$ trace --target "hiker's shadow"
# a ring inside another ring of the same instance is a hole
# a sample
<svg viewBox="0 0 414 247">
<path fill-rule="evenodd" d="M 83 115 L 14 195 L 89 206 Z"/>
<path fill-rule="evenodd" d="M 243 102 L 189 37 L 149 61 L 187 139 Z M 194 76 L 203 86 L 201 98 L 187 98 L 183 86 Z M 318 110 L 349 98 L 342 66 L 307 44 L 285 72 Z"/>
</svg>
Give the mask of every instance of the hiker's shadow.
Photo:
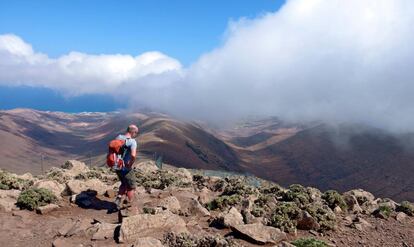
<svg viewBox="0 0 414 247">
<path fill-rule="evenodd" d="M 77 195 L 76 194 L 75 203 L 80 207 L 86 209 L 105 210 L 109 213 L 113 212 L 116 208 L 116 204 L 113 202 L 111 202 L 97 198 L 97 192 L 94 190 L 85 190 L 87 191 L 83 191 Z"/>
</svg>

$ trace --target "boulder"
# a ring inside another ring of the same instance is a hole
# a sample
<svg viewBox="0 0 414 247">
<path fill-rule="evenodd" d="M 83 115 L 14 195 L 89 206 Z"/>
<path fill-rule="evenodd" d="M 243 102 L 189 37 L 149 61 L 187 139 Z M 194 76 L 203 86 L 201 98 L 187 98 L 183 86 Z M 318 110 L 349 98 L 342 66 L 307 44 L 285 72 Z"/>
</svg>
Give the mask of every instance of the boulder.
<svg viewBox="0 0 414 247">
<path fill-rule="evenodd" d="M 98 229 L 92 236 L 91 240 L 99 240 L 114 239 L 115 233 L 115 229 L 120 225 L 118 224 L 112 224 L 104 222 L 102 223 L 96 223 L 100 225 L 98 225 Z"/>
<path fill-rule="evenodd" d="M 210 212 L 204 207 L 199 203 L 199 201 L 193 198 L 191 198 L 188 207 L 188 214 L 195 216 L 199 216 L 203 217 L 206 216 L 210 216 Z"/>
<path fill-rule="evenodd" d="M 362 209 L 359 204 L 356 197 L 354 195 L 350 194 L 345 194 L 344 193 L 343 198 L 348 207 L 348 210 L 353 213 L 358 213 L 362 212 Z"/>
<path fill-rule="evenodd" d="M 66 237 L 77 236 L 83 237 L 92 235 L 92 233 L 90 232 L 93 227 L 92 223 L 91 225 L 92 220 L 88 218 L 83 218 L 75 221 L 71 219 L 69 219 L 64 223 L 62 227 L 58 229 L 58 235 Z M 94 232 L 98 229 L 92 231 L 94 231 Z"/>
<path fill-rule="evenodd" d="M 351 190 L 344 193 L 344 195 L 350 195 L 355 196 L 355 197 L 360 205 L 367 202 L 373 202 L 375 198 L 373 194 L 369 192 L 365 191 L 361 189 L 353 189 L 355 190 Z"/>
<path fill-rule="evenodd" d="M 147 161 L 143 161 L 138 163 L 136 166 L 137 169 L 145 173 L 149 173 L 157 171 L 159 169 L 156 165 L 154 161 L 148 160 Z"/>
<path fill-rule="evenodd" d="M 395 217 L 398 222 L 404 222 L 404 220 L 408 217 L 406 216 L 408 215 L 403 212 L 398 212 Z"/>
<path fill-rule="evenodd" d="M 25 180 L 33 180 L 34 178 L 32 174 L 30 173 L 25 173 L 21 175 L 15 175 L 15 177 Z"/>
<path fill-rule="evenodd" d="M 164 209 L 167 209 L 173 213 L 179 213 L 180 209 L 181 211 L 181 206 L 179 201 L 178 200 L 175 196 L 169 196 L 162 199 L 158 202 L 156 206 L 161 207 Z"/>
<path fill-rule="evenodd" d="M 161 242 L 160 240 L 150 237 L 145 237 L 137 239 L 133 245 L 135 247 L 162 247 L 164 246 Z"/>
<path fill-rule="evenodd" d="M 54 180 L 38 180 L 34 185 L 35 188 L 42 188 L 50 190 L 58 199 L 60 199 L 63 192 L 64 192 L 65 188 L 65 186 L 61 184 Z"/>
<path fill-rule="evenodd" d="M 38 214 L 42 214 L 43 215 L 55 210 L 59 208 L 59 206 L 55 204 L 46 204 L 48 205 L 38 207 L 36 210 L 36 211 Z"/>
<path fill-rule="evenodd" d="M 228 212 L 228 213 L 223 216 L 223 225 L 226 227 L 231 227 L 237 225 L 244 224 L 243 217 L 241 213 L 234 207 L 231 207 Z"/>
<path fill-rule="evenodd" d="M 296 246 L 286 241 L 282 241 L 278 246 L 279 247 L 294 247 Z"/>
<path fill-rule="evenodd" d="M 186 228 L 186 224 L 181 217 L 166 210 L 162 213 L 156 214 L 155 215 L 149 214 L 140 214 L 124 218 L 121 225 L 119 237 L 119 242 L 123 243 L 126 242 L 130 243 L 137 240 L 142 237 L 148 236 L 152 234 L 162 234 L 170 231 L 175 233 L 188 232 Z"/>
<path fill-rule="evenodd" d="M 105 196 L 109 198 L 114 198 L 117 194 L 117 192 L 116 192 L 112 189 L 107 189 L 105 193 Z"/>
<path fill-rule="evenodd" d="M 233 226 L 238 225 L 244 224 L 244 220 L 242 214 L 236 209 L 237 208 L 231 207 L 227 213 L 223 213 L 219 214 L 216 218 L 215 217 L 209 226 L 213 226 L 217 228 L 229 228 Z"/>
<path fill-rule="evenodd" d="M 203 205 L 213 200 L 214 198 L 213 192 L 208 189 L 207 187 L 203 187 L 198 194 L 198 201 Z"/>
<path fill-rule="evenodd" d="M 20 195 L 20 191 L 18 190 L 0 190 L 0 211 L 9 212 L 14 211 L 12 210 L 17 210 L 17 208 L 15 204 L 19 195 Z"/>
<path fill-rule="evenodd" d="M 75 194 L 79 194 L 84 191 L 92 190 L 97 192 L 97 194 L 102 195 L 105 193 L 108 188 L 103 182 L 98 179 L 91 179 L 86 181 L 78 180 L 71 180 L 66 183 L 68 193 L 71 195 Z"/>
<path fill-rule="evenodd" d="M 175 172 L 174 174 L 178 177 L 180 178 L 183 183 L 191 183 L 193 180 L 193 175 L 187 169 L 183 168 L 178 168 Z"/>
<path fill-rule="evenodd" d="M 70 242 L 70 240 L 62 238 L 59 238 L 55 239 L 52 243 L 52 247 L 80 247 L 84 245 L 78 244 L 79 245 L 74 245 L 74 244 Z"/>
<path fill-rule="evenodd" d="M 254 243 L 261 244 L 268 244 L 266 243 L 277 244 L 282 241 L 287 239 L 286 233 L 282 232 L 280 229 L 273 227 L 269 226 L 265 226 L 259 223 L 253 224 L 246 224 L 233 226 L 231 229 L 242 236 Z"/>
<path fill-rule="evenodd" d="M 303 230 L 317 230 L 321 227 L 320 226 L 316 219 L 311 216 L 307 211 L 302 211 L 302 212 L 298 220 L 297 221 L 297 228 Z"/>
<path fill-rule="evenodd" d="M 368 222 L 362 218 L 360 217 L 356 217 L 356 218 L 353 223 L 352 226 L 353 227 L 361 231 L 372 228 L 373 226 Z"/>
<path fill-rule="evenodd" d="M 75 160 L 67 160 L 64 165 L 60 166 L 65 170 L 64 173 L 73 177 L 74 177 L 82 173 L 89 171 L 89 169 L 85 164 L 85 163 Z"/>
</svg>

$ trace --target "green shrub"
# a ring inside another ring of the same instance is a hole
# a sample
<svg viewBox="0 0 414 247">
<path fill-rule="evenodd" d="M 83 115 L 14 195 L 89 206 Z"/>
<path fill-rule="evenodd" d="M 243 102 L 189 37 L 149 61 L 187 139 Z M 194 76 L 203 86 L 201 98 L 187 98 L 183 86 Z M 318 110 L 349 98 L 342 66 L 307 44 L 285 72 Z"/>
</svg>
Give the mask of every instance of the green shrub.
<svg viewBox="0 0 414 247">
<path fill-rule="evenodd" d="M 291 202 L 279 202 L 267 218 L 268 225 L 278 228 L 279 228 L 283 231 L 288 232 L 295 232 L 296 230 L 296 226 L 297 222 L 296 221 L 299 216 L 301 211 L 297 205 L 295 203 Z"/>
<path fill-rule="evenodd" d="M 64 173 L 61 169 L 53 167 L 47 172 L 46 177 L 46 178 L 57 181 L 59 183 L 63 184 L 67 182 L 71 179 L 71 176 L 68 175 Z"/>
<path fill-rule="evenodd" d="M 313 238 L 302 238 L 295 240 L 291 243 L 294 245 L 298 247 L 328 247 L 328 246 L 324 241 L 315 239 Z"/>
<path fill-rule="evenodd" d="M 0 189 L 7 190 L 15 189 L 20 190 L 22 190 L 26 189 L 32 185 L 33 185 L 33 181 L 29 180 L 25 180 L 20 178 L 18 178 L 7 172 L 2 170 L 0 170 Z"/>
<path fill-rule="evenodd" d="M 262 194 L 266 194 L 266 195 L 270 194 L 276 196 L 282 196 L 283 194 L 284 189 L 279 185 L 277 184 L 272 184 L 268 185 L 262 186 L 259 188 L 259 190 Z"/>
<path fill-rule="evenodd" d="M 225 180 L 227 183 L 222 194 L 223 195 L 228 195 L 228 196 L 236 194 L 239 195 L 247 195 L 252 194 L 255 192 L 255 188 L 253 186 L 249 185 L 245 179 L 239 178 L 226 178 Z"/>
<path fill-rule="evenodd" d="M 316 203 L 312 203 L 307 205 L 306 205 L 305 209 L 310 215 L 316 219 L 320 226 L 320 231 L 324 231 L 331 230 L 335 229 L 336 221 L 336 217 L 334 213 L 332 211 L 327 205 L 323 205 Z"/>
<path fill-rule="evenodd" d="M 156 214 L 156 209 L 152 207 L 144 207 L 143 209 L 143 213 L 146 214 Z"/>
<path fill-rule="evenodd" d="M 208 235 L 198 236 L 186 233 L 175 234 L 171 232 L 164 235 L 163 244 L 170 247 L 197 247 L 218 246 L 227 247 L 238 246 L 232 240 L 224 238 L 221 235 L 213 236 Z"/>
<path fill-rule="evenodd" d="M 311 202 L 311 199 L 308 193 L 306 188 L 301 185 L 297 184 L 293 184 L 291 185 L 290 185 L 287 191 L 284 191 L 282 196 L 284 201 L 290 201 L 295 202 L 298 206 L 302 207 L 307 204 Z"/>
<path fill-rule="evenodd" d="M 33 210 L 41 206 L 56 202 L 57 200 L 56 196 L 49 190 L 42 188 L 33 188 L 22 191 L 18 197 L 16 205 L 21 208 L 24 209 Z"/>
<path fill-rule="evenodd" d="M 407 201 L 403 201 L 396 209 L 396 211 L 401 212 L 403 212 L 410 216 L 414 216 L 414 205 L 411 203 Z"/>
<path fill-rule="evenodd" d="M 342 210 L 346 210 L 347 209 L 347 205 L 344 200 L 341 194 L 334 190 L 329 190 L 322 194 L 322 199 L 326 201 L 327 205 L 332 209 L 333 209 L 337 206 L 339 206 Z"/>
<path fill-rule="evenodd" d="M 386 205 L 380 205 L 378 209 L 373 212 L 373 213 L 376 217 L 380 217 L 385 219 L 389 217 L 393 211 L 393 210 L 390 206 Z"/>
<path fill-rule="evenodd" d="M 181 178 L 180 178 L 170 171 L 166 170 L 157 170 L 157 171 L 143 174 L 145 173 L 139 171 L 135 171 L 135 175 L 137 183 L 137 184 L 142 186 L 146 188 L 147 189 L 153 188 L 154 189 L 160 189 L 162 190 L 170 186 L 184 187 L 188 187 L 191 183 L 184 183 Z"/>
<path fill-rule="evenodd" d="M 94 179 L 94 178 L 98 179 L 102 179 L 102 175 L 99 171 L 95 170 L 91 170 L 84 173 L 81 173 L 74 177 L 75 179 L 82 180 Z"/>
<path fill-rule="evenodd" d="M 241 203 L 242 197 L 239 195 L 235 194 L 233 195 L 229 195 L 231 196 L 224 195 L 217 197 L 210 202 L 206 204 L 206 208 L 210 210 L 220 209 L 221 210 L 228 207 L 236 205 Z"/>
<path fill-rule="evenodd" d="M 262 207 L 254 206 L 250 213 L 254 216 L 256 217 L 260 217 L 264 215 L 265 210 Z"/>
</svg>

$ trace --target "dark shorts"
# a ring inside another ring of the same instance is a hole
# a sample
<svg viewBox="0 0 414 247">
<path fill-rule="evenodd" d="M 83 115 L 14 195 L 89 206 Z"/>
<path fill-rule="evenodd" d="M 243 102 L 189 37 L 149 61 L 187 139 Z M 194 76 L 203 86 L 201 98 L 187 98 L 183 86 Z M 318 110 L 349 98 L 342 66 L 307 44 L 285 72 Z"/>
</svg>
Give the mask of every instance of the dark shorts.
<svg viewBox="0 0 414 247">
<path fill-rule="evenodd" d="M 120 170 L 122 171 L 116 171 L 116 173 L 118 177 L 121 182 L 121 186 L 127 186 L 127 189 L 135 189 L 136 187 L 136 179 L 135 175 L 134 170 L 124 171 Z"/>
</svg>

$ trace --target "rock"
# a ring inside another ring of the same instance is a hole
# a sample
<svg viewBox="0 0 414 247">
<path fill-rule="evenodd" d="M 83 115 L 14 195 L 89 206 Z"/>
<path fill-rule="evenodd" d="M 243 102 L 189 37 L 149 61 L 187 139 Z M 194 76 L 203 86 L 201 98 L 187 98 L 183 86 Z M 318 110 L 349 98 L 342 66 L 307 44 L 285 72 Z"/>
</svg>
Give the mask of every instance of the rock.
<svg viewBox="0 0 414 247">
<path fill-rule="evenodd" d="M 275 244 L 279 243 L 282 241 L 287 239 L 286 233 L 280 231 L 280 229 L 269 226 L 265 226 L 259 223 L 254 223 L 256 224 L 246 224 L 233 226 L 231 229 L 235 232 L 240 234 L 245 237 L 249 240 L 255 243 L 262 244 L 270 243 Z"/>
<path fill-rule="evenodd" d="M 95 232 L 92 236 L 91 240 L 100 240 L 113 239 L 115 235 L 115 229 L 120 225 L 118 224 L 113 224 L 102 222 L 104 223 L 97 223 L 99 224 L 97 232 Z"/>
<path fill-rule="evenodd" d="M 60 199 L 63 192 L 64 192 L 65 188 L 65 186 L 61 184 L 54 180 L 41 180 L 37 182 L 34 185 L 35 188 L 42 188 L 50 190 L 56 197 Z"/>
<path fill-rule="evenodd" d="M 177 215 L 166 210 L 162 213 L 153 215 L 149 214 L 140 214 L 124 218 L 120 229 L 119 242 L 131 242 L 135 241 L 141 237 L 147 236 L 151 234 L 160 234 L 171 231 L 177 233 L 188 232 L 186 228 L 186 224 L 182 218 Z"/>
<path fill-rule="evenodd" d="M 173 213 L 179 213 L 180 209 L 181 211 L 181 206 L 179 201 L 178 200 L 175 196 L 169 196 L 167 197 L 162 199 L 158 202 L 156 206 L 161 207 L 164 209 L 167 209 Z"/>
<path fill-rule="evenodd" d="M 348 207 L 348 210 L 353 213 L 358 213 L 362 212 L 362 209 L 359 204 L 356 197 L 354 195 L 350 194 L 345 194 L 344 193 L 343 198 L 346 203 Z"/>
<path fill-rule="evenodd" d="M 59 206 L 55 204 L 47 204 L 49 205 L 42 206 L 37 208 L 36 211 L 38 214 L 42 214 L 43 215 L 55 210 L 59 208 Z"/>
<path fill-rule="evenodd" d="M 336 206 L 333 210 L 334 213 L 337 214 L 341 214 L 343 212 L 341 208 L 338 206 Z"/>
<path fill-rule="evenodd" d="M 0 213 L 1 211 L 6 212 L 10 212 L 18 209 L 15 204 L 19 195 L 20 195 L 20 191 L 18 190 L 0 190 Z"/>
<path fill-rule="evenodd" d="M 183 183 L 191 183 L 193 180 L 193 176 L 187 169 L 183 168 L 179 168 L 175 171 L 175 175 L 180 178 Z"/>
<path fill-rule="evenodd" d="M 107 189 L 105 193 L 105 196 L 109 198 L 113 198 L 118 194 L 112 189 Z"/>
<path fill-rule="evenodd" d="M 162 247 L 164 246 L 161 242 L 160 240 L 150 237 L 145 237 L 137 239 L 133 245 L 135 247 Z"/>
<path fill-rule="evenodd" d="M 75 160 L 67 160 L 64 165 L 61 166 L 61 168 L 65 169 L 65 174 L 69 175 L 73 177 L 74 177 L 82 173 L 89 171 L 89 169 L 85 164 L 85 163 Z"/>
<path fill-rule="evenodd" d="M 306 211 L 302 211 L 302 213 L 300 217 L 297 221 L 297 228 L 303 230 L 317 230 L 321 227 L 320 226 L 315 218 L 314 218 Z"/>
<path fill-rule="evenodd" d="M 203 187 L 199 193 L 198 194 L 198 201 L 203 205 L 213 200 L 214 198 L 213 192 L 208 189 L 207 187 Z"/>
<path fill-rule="evenodd" d="M 66 236 L 67 233 L 74 227 L 75 227 L 76 222 L 74 222 L 71 220 L 67 221 L 59 230 L 58 228 L 58 234 L 61 236 Z"/>
<path fill-rule="evenodd" d="M 373 202 L 375 198 L 373 194 L 369 192 L 365 191 L 361 189 L 353 189 L 355 190 L 351 190 L 344 193 L 344 195 L 354 195 L 357 200 L 357 201 L 360 205 L 366 202 Z"/>
<path fill-rule="evenodd" d="M 69 240 L 60 238 L 55 239 L 52 243 L 52 246 L 55 247 L 73 247 L 77 245 L 73 245 Z"/>
<path fill-rule="evenodd" d="M 149 173 L 154 172 L 160 169 L 156 166 L 156 165 L 154 161 L 152 161 L 146 160 L 148 161 L 139 162 L 136 166 L 137 169 L 145 173 Z"/>
<path fill-rule="evenodd" d="M 231 207 L 228 212 L 224 217 L 224 224 L 229 227 L 234 225 L 238 225 L 243 224 L 243 217 L 241 214 L 235 207 Z"/>
<path fill-rule="evenodd" d="M 33 180 L 34 178 L 32 174 L 30 173 L 25 173 L 21 175 L 15 175 L 16 177 L 24 180 Z"/>
<path fill-rule="evenodd" d="M 93 190 L 97 192 L 97 194 L 102 195 L 106 192 L 107 188 L 107 187 L 103 182 L 98 179 L 91 179 L 86 181 L 78 180 L 71 180 L 66 183 L 67 189 L 70 195 L 75 194 L 79 194 L 84 191 L 91 190 Z"/>
<path fill-rule="evenodd" d="M 288 243 L 290 242 L 283 241 L 277 246 L 280 247 L 295 247 L 295 245 Z"/>
<path fill-rule="evenodd" d="M 211 221 L 210 226 L 212 226 L 218 228 L 229 228 L 233 226 L 238 225 L 244 224 L 244 219 L 242 215 L 236 208 L 232 207 L 231 207 L 227 213 L 221 213 Z"/>
<path fill-rule="evenodd" d="M 395 217 L 398 222 L 404 222 L 405 218 L 406 219 L 407 216 L 408 215 L 403 212 L 398 212 Z"/>
<path fill-rule="evenodd" d="M 316 188 L 311 187 L 307 187 L 306 189 L 308 194 L 309 194 L 309 196 L 313 202 L 317 202 L 321 201 L 322 194 L 320 190 Z"/>
<path fill-rule="evenodd" d="M 66 222 L 59 230 L 58 228 L 58 235 L 61 236 L 67 237 L 76 236 L 80 236 L 84 237 L 90 235 L 89 230 L 92 226 L 91 224 L 92 220 L 87 218 L 83 218 L 75 221 L 71 219 Z"/>
<path fill-rule="evenodd" d="M 362 218 L 360 217 L 356 217 L 356 220 L 355 218 L 353 225 L 352 223 L 352 227 L 353 227 L 361 231 L 367 229 L 374 227 L 368 222 Z"/>
<path fill-rule="evenodd" d="M 188 212 L 190 215 L 201 216 L 201 217 L 210 216 L 210 212 L 204 207 L 199 203 L 199 201 L 193 198 L 191 198 L 190 201 L 188 208 Z"/>
</svg>

